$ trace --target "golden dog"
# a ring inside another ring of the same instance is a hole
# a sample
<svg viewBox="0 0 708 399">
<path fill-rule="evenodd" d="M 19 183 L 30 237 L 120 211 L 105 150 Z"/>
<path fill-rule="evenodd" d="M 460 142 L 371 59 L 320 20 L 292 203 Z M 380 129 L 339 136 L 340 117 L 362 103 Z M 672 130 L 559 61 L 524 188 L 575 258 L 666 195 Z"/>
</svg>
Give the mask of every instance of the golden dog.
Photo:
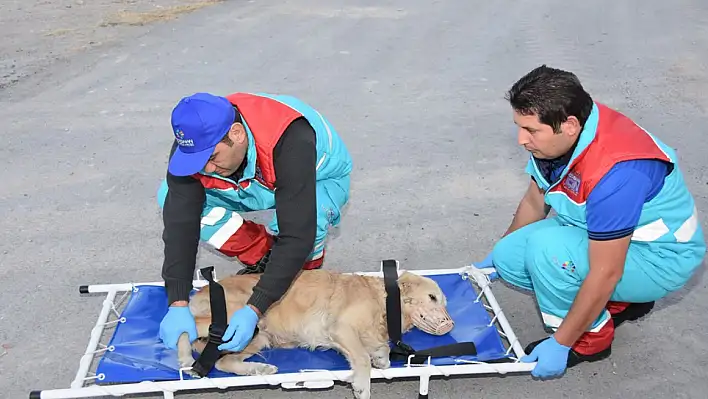
<svg viewBox="0 0 708 399">
<path fill-rule="evenodd" d="M 274 374 L 278 371 L 275 366 L 263 363 L 244 361 L 264 348 L 284 348 L 333 349 L 339 351 L 348 361 L 353 372 L 351 383 L 356 399 L 369 399 L 371 366 L 382 369 L 390 367 L 386 307 L 386 293 L 383 277 L 357 275 L 324 270 L 310 270 L 301 272 L 281 300 L 272 305 L 258 322 L 259 332 L 242 352 L 227 352 L 213 366 L 220 371 L 244 375 Z M 454 325 L 446 309 L 446 298 L 437 284 L 432 279 L 403 271 L 398 280 L 401 299 L 401 332 L 406 332 L 415 326 L 428 333 L 441 335 L 450 331 Z M 195 317 L 199 339 L 190 345 L 187 333 L 182 334 L 178 343 L 178 359 L 181 367 L 190 367 L 193 363 L 192 348 L 200 354 L 205 346 L 211 321 L 209 287 L 205 285 L 190 301 L 190 310 Z M 233 313 L 245 305 L 260 274 L 230 276 L 217 281 L 224 289 L 229 319 Z"/>
</svg>

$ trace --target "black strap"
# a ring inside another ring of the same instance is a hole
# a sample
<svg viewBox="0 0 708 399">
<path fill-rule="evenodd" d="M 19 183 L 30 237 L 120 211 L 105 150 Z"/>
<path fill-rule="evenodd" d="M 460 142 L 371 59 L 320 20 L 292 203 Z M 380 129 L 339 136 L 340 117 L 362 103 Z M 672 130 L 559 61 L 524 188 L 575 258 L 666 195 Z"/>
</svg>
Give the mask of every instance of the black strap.
<svg viewBox="0 0 708 399">
<path fill-rule="evenodd" d="M 397 345 L 400 344 L 401 336 L 401 318 L 400 295 L 400 290 L 397 281 L 398 280 L 397 269 L 395 260 L 383 260 L 383 266 L 384 282 L 387 295 L 386 299 L 387 315 L 387 324 L 389 337 L 393 343 Z"/>
<path fill-rule="evenodd" d="M 384 260 L 382 263 L 382 269 L 384 277 L 384 283 L 387 295 L 386 300 L 386 310 L 388 331 L 389 337 L 393 345 L 390 351 L 389 359 L 393 361 L 401 360 L 408 361 L 409 356 L 414 355 L 410 359 L 410 364 L 420 364 L 425 362 L 428 358 L 454 356 L 473 355 L 477 355 L 476 345 L 472 342 L 464 342 L 446 345 L 442 345 L 424 350 L 417 351 L 402 341 L 401 328 L 401 318 L 400 291 L 398 284 L 398 277 L 397 262 L 394 260 Z"/>
<path fill-rule="evenodd" d="M 220 356 L 220 351 L 217 347 L 223 343 L 222 338 L 228 325 L 228 320 L 224 290 L 222 286 L 213 279 L 213 265 L 200 269 L 200 273 L 209 282 L 209 286 L 211 317 L 211 323 L 209 329 L 208 343 L 192 366 L 192 370 L 202 378 L 209 373 Z"/>
</svg>

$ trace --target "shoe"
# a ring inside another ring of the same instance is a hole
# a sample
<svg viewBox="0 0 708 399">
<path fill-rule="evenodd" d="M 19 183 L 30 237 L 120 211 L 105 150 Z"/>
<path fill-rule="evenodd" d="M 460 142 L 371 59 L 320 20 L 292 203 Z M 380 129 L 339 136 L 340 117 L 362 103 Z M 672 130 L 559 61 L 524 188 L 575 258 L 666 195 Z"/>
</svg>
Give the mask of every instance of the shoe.
<svg viewBox="0 0 708 399">
<path fill-rule="evenodd" d="M 651 301 L 646 303 L 630 303 L 626 309 L 611 316 L 613 320 L 615 328 L 621 324 L 626 321 L 634 321 L 646 315 L 653 309 L 655 302 Z"/>
<path fill-rule="evenodd" d="M 608 348 L 599 352 L 594 354 L 585 355 L 577 352 L 571 348 L 568 353 L 568 357 L 567 368 L 570 368 L 580 363 L 585 362 L 593 362 L 597 361 L 602 360 L 610 356 L 611 352 L 611 345 Z M 537 345 L 548 338 L 546 338 L 530 343 L 525 349 L 525 354 L 530 354 Z"/>
<path fill-rule="evenodd" d="M 258 274 L 262 274 L 265 270 L 265 266 L 256 267 L 250 266 L 243 268 L 236 272 L 236 275 Z"/>
<path fill-rule="evenodd" d="M 257 262 L 251 266 L 247 266 L 236 272 L 237 275 L 255 274 L 259 274 L 264 273 L 270 257 L 271 253 L 271 249 L 269 249 L 265 255 Z"/>
</svg>

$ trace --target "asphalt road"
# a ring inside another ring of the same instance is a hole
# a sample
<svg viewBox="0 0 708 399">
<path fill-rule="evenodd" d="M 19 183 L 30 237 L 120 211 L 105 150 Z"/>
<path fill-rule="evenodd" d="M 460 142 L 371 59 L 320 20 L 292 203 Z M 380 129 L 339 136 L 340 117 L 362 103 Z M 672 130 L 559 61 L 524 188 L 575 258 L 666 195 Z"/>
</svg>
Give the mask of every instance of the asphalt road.
<svg viewBox="0 0 708 399">
<path fill-rule="evenodd" d="M 627 2 L 601 1 L 569 4 L 563 1 L 343 1 L 292 0 L 287 2 L 227 1 L 168 22 L 126 33 L 123 41 L 72 58 L 0 92 L 0 119 L 3 124 L 0 177 L 0 278 L 3 288 L 0 292 L 0 397 L 25 398 L 30 390 L 69 387 L 102 301 L 97 297 L 79 297 L 80 284 L 157 280 L 162 260 L 161 222 L 155 199 L 172 137 L 169 124 L 170 109 L 183 96 L 196 92 L 266 91 L 292 94 L 307 100 L 333 121 L 355 159 L 351 200 L 344 222 L 329 246 L 328 267 L 349 271 L 377 269 L 380 259 L 394 257 L 409 269 L 457 267 L 483 258 L 508 224 L 528 179 L 522 174 L 527 155 L 516 144 L 510 109 L 503 99 L 504 91 L 519 77 L 541 63 L 575 71 L 595 99 L 623 111 L 676 147 L 706 228 L 708 185 L 706 162 L 700 160 L 708 150 L 705 128 L 708 124 L 708 5 L 697 0 Z M 708 278 L 701 270 L 687 288 L 662 301 L 647 319 L 620 327 L 610 360 L 577 367 L 557 381 L 534 381 L 528 376 L 491 376 L 431 381 L 430 398 L 524 397 L 706 398 Z M 496 283 L 495 292 L 524 344 L 544 335 L 532 297 Z M 350 398 L 348 385 L 321 392 L 289 392 L 278 389 L 253 389 L 256 398 Z M 417 381 L 373 383 L 375 398 L 416 397 Z M 224 260 L 203 252 L 199 265 L 214 264 L 221 270 L 232 270 Z M 225 398 L 243 397 L 241 392 L 219 395 Z"/>
</svg>

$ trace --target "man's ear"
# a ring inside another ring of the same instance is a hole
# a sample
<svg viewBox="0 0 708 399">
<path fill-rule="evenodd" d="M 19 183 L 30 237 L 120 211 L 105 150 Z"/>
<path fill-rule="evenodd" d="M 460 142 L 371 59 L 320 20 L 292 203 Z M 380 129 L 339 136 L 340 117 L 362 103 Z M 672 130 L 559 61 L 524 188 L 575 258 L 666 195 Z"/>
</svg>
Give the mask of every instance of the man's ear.
<svg viewBox="0 0 708 399">
<path fill-rule="evenodd" d="M 582 127 L 579 121 L 576 117 L 571 115 L 566 120 L 562 125 L 564 132 L 570 136 L 575 136 L 581 133 Z"/>
<path fill-rule="evenodd" d="M 229 132 L 229 137 L 233 143 L 241 144 L 247 140 L 247 137 L 244 126 L 240 122 L 236 122 L 231 125 Z"/>
</svg>

